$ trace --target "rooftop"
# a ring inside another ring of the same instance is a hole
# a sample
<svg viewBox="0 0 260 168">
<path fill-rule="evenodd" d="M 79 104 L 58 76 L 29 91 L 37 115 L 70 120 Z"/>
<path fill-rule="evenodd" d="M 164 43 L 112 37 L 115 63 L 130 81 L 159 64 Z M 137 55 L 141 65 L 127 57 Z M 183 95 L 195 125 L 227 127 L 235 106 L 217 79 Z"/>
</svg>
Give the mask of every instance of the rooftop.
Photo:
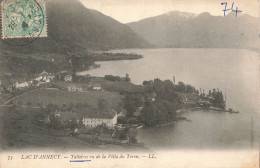
<svg viewBox="0 0 260 168">
<path fill-rule="evenodd" d="M 76 115 L 77 113 L 80 117 L 85 118 L 105 118 L 110 119 L 114 118 L 114 116 L 118 113 L 115 110 L 111 109 L 102 110 L 97 108 L 94 108 L 90 109 L 81 109 L 76 111 Z"/>
</svg>

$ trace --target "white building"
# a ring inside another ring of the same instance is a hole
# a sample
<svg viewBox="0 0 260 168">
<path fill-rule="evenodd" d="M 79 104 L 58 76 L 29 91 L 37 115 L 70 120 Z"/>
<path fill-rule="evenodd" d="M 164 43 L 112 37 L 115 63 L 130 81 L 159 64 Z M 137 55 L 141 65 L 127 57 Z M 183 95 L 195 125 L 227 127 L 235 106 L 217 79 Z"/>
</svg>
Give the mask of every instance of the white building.
<svg viewBox="0 0 260 168">
<path fill-rule="evenodd" d="M 64 77 L 64 81 L 71 82 L 72 80 L 72 75 L 67 75 Z"/>
<path fill-rule="evenodd" d="M 106 111 L 97 110 L 97 109 L 93 112 L 91 112 L 84 114 L 83 119 L 82 121 L 84 126 L 91 128 L 97 127 L 99 125 L 106 124 L 108 128 L 113 128 L 117 122 L 117 116 L 118 118 L 116 111 L 112 110 Z"/>
<path fill-rule="evenodd" d="M 96 91 L 102 91 L 102 86 L 101 88 L 100 84 L 97 84 L 93 85 L 93 90 Z"/>
<path fill-rule="evenodd" d="M 26 88 L 24 87 L 29 87 L 29 84 L 26 82 L 20 83 L 16 82 L 15 86 L 17 89 Z"/>
<path fill-rule="evenodd" d="M 69 91 L 85 92 L 89 90 L 88 89 L 90 88 L 90 85 L 84 84 L 71 84 L 67 85 L 68 92 Z"/>
<path fill-rule="evenodd" d="M 41 76 L 39 76 L 34 79 L 34 80 L 40 82 L 38 81 L 42 80 L 43 77 Z"/>
</svg>

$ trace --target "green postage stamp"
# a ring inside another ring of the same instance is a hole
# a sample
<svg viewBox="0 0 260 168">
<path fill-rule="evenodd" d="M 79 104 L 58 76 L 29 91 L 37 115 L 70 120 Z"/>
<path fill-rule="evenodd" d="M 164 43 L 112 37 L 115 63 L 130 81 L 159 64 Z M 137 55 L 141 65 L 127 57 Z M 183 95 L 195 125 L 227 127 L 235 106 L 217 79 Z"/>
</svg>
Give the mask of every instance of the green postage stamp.
<svg viewBox="0 0 260 168">
<path fill-rule="evenodd" d="M 2 28 L 2 39 L 15 38 L 28 38 L 47 37 L 47 26 L 46 11 L 45 0 L 2 0 L 1 5 Z"/>
</svg>

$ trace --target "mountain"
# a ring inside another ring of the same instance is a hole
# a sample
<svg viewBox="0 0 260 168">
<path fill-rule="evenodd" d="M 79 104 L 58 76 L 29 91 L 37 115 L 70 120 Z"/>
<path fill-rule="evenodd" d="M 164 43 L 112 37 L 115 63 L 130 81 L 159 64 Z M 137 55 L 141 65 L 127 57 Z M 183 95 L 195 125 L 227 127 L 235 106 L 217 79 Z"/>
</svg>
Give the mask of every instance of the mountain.
<svg viewBox="0 0 260 168">
<path fill-rule="evenodd" d="M 47 14 L 48 34 L 48 38 L 40 38 L 28 45 L 22 47 L 9 45 L 2 41 L 0 42 L 0 46 L 2 50 L 9 51 L 14 51 L 20 53 L 59 53 L 64 54 L 72 51 L 83 52 L 90 50 L 106 50 L 122 48 L 135 48 L 146 47 L 148 46 L 147 42 L 138 36 L 132 29 L 125 25 L 99 12 L 85 7 L 77 0 L 47 0 L 46 6 Z"/>
<path fill-rule="evenodd" d="M 235 13 L 231 12 L 226 17 L 220 16 L 213 16 L 208 13 L 203 13 L 198 15 L 190 13 L 181 12 L 177 11 L 173 11 L 165 14 L 149 18 L 144 19 L 136 22 L 128 23 L 131 28 L 148 42 L 158 47 L 211 47 L 232 48 L 236 47 L 247 48 L 252 48 L 259 47 L 259 25 L 258 19 L 248 15 L 235 16 Z"/>
<path fill-rule="evenodd" d="M 28 78 L 35 73 L 39 73 L 45 70 L 49 72 L 55 72 L 65 70 L 75 71 L 84 68 L 88 68 L 94 65 L 94 61 L 90 54 L 94 51 L 128 48 L 140 48 L 149 46 L 147 42 L 141 38 L 129 27 L 97 11 L 85 7 L 77 0 L 47 0 L 46 6 L 48 30 L 48 37 L 44 38 L 39 38 L 25 46 L 9 45 L 16 43 L 20 44 L 30 39 L 16 39 L 0 40 L 0 80 L 2 74 L 11 74 L 15 77 L 20 78 Z M 76 64 L 72 66 L 69 60 L 75 60 Z"/>
</svg>

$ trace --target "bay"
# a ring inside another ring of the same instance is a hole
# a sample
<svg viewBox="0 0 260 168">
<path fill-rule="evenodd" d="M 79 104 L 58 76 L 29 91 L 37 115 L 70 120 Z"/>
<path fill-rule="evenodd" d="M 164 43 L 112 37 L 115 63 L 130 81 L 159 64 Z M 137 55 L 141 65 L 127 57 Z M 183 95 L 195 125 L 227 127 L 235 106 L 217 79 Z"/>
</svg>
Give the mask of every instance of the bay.
<svg viewBox="0 0 260 168">
<path fill-rule="evenodd" d="M 173 80 L 174 75 L 176 82 L 181 81 L 194 86 L 198 89 L 200 88 L 207 93 L 209 89 L 217 88 L 226 93 L 227 103 L 227 108 L 232 108 L 241 112 L 238 114 L 232 114 L 226 113 L 198 111 L 186 112 L 181 114 L 193 122 L 179 121 L 172 125 L 160 127 L 145 128 L 141 130 L 138 139 L 150 148 L 206 148 L 222 149 L 237 148 L 253 148 L 257 146 L 259 141 L 259 104 L 260 100 L 259 93 L 259 54 L 255 52 L 245 49 L 191 49 L 184 48 L 180 49 L 138 49 L 116 50 L 110 52 L 135 53 L 143 55 L 144 59 L 100 62 L 101 68 L 91 70 L 77 73 L 83 75 L 89 74 L 93 76 L 102 76 L 110 74 L 120 76 L 124 76 L 128 73 L 133 83 L 140 84 L 145 80 L 152 80 L 156 78 Z"/>
</svg>

